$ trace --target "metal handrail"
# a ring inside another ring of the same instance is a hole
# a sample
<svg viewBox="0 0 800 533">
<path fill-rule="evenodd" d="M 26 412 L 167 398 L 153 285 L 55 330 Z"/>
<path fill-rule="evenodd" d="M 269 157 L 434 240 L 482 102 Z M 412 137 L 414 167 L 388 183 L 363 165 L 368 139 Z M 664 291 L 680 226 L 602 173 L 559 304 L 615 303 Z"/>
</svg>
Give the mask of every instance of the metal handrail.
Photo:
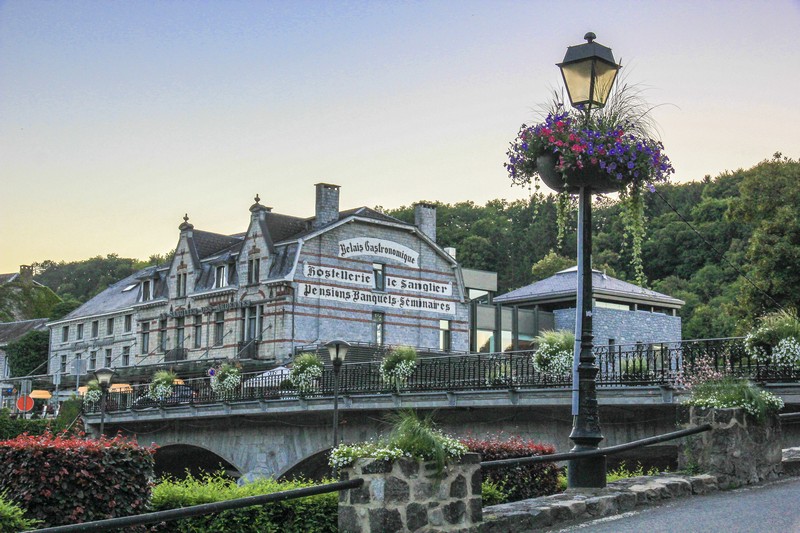
<svg viewBox="0 0 800 533">
<path fill-rule="evenodd" d="M 136 515 L 32 530 L 25 533 L 53 533 L 84 532 L 107 531 L 113 529 L 180 519 L 196 516 L 215 513 L 227 510 L 266 504 L 360 487 L 365 482 L 361 477 L 343 481 L 268 494 L 235 499 Z"/>
<path fill-rule="evenodd" d="M 708 423 L 699 426 L 660 435 L 609 447 L 593 450 L 534 456 L 481 462 L 481 468 L 491 468 L 543 462 L 559 462 L 592 457 L 611 455 L 634 449 L 691 435 L 711 430 L 712 426 Z"/>
</svg>

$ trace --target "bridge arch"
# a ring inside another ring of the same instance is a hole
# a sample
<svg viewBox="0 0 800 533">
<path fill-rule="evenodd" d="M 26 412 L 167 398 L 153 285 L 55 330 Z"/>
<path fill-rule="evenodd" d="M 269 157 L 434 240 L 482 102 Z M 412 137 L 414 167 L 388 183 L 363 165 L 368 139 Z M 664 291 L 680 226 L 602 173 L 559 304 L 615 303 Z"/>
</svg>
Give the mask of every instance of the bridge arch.
<svg viewBox="0 0 800 533">
<path fill-rule="evenodd" d="M 183 443 L 175 443 L 159 446 L 154 455 L 154 471 L 156 478 L 166 475 L 179 479 L 185 477 L 188 471 L 193 477 L 197 477 L 203 473 L 212 473 L 222 470 L 230 477 L 238 479 L 242 474 L 241 470 L 229 461 L 214 451 L 201 446 Z"/>
<path fill-rule="evenodd" d="M 301 478 L 310 480 L 319 481 L 326 477 L 330 478 L 333 473 L 328 464 L 328 458 L 331 448 L 326 448 L 310 455 L 288 466 L 278 477 L 279 480 L 290 480 L 294 478 Z"/>
</svg>

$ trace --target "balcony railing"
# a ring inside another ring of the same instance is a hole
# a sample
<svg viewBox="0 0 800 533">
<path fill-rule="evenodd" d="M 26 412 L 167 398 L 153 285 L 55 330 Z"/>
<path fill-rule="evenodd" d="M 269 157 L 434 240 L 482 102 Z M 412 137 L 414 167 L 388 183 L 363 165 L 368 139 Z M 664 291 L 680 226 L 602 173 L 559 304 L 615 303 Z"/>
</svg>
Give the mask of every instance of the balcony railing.
<svg viewBox="0 0 800 533">
<path fill-rule="evenodd" d="M 556 375 L 540 372 L 534 367 L 532 359 L 533 351 L 458 355 L 419 358 L 417 366 L 408 380 L 398 385 L 382 381 L 379 361 L 346 363 L 341 367 L 339 391 L 343 395 L 354 395 L 399 392 L 450 391 L 503 389 L 571 388 L 570 373 Z M 732 338 L 657 344 L 648 346 L 638 345 L 599 347 L 594 349 L 599 369 L 597 380 L 599 386 L 614 387 L 653 385 L 672 386 L 683 376 L 691 376 L 699 366 L 701 359 L 714 368 L 727 374 L 750 378 L 758 382 L 800 382 L 800 371 L 792 365 L 767 365 L 750 359 L 745 352 L 742 338 Z M 202 404 L 256 400 L 293 399 L 304 397 L 333 396 L 334 374 L 327 366 L 308 391 L 298 391 L 292 384 L 286 371 L 251 372 L 242 374 L 241 384 L 228 394 L 215 393 L 211 388 L 209 378 L 186 379 L 184 385 L 192 390 L 183 389 L 161 404 L 165 407 L 186 404 Z M 147 393 L 147 384 L 134 386 L 131 393 L 112 393 L 108 410 L 135 408 L 139 405 L 152 407 L 153 403 L 139 400 Z"/>
</svg>

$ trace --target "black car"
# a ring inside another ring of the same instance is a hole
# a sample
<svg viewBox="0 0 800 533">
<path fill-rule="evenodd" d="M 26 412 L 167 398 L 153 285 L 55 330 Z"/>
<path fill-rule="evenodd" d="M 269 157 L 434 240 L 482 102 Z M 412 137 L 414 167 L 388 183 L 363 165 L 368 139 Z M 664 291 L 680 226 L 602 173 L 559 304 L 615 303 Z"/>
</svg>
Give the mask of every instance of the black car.
<svg viewBox="0 0 800 533">
<path fill-rule="evenodd" d="M 154 400 L 145 393 L 136 399 L 131 407 L 134 409 L 142 409 L 162 406 L 167 406 L 190 403 L 197 398 L 197 392 L 188 385 L 174 385 L 171 395 L 160 402 Z"/>
</svg>

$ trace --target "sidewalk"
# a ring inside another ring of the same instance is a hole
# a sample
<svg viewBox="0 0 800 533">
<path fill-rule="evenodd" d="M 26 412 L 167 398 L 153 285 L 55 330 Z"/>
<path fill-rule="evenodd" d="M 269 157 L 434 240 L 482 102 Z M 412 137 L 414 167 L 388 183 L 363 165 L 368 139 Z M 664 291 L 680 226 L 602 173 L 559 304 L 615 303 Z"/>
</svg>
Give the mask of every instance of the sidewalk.
<svg viewBox="0 0 800 533">
<path fill-rule="evenodd" d="M 605 489 L 574 489 L 555 495 L 486 507 L 483 510 L 483 521 L 477 529 L 478 533 L 521 533 L 539 531 L 556 526 L 575 524 L 589 520 L 628 512 L 642 506 L 657 505 L 666 500 L 704 494 L 718 490 L 717 476 L 701 475 L 692 476 L 666 473 L 656 476 L 644 476 L 625 479 L 609 483 Z M 784 477 L 791 475 L 800 475 L 800 448 L 784 449 L 783 466 Z"/>
</svg>

